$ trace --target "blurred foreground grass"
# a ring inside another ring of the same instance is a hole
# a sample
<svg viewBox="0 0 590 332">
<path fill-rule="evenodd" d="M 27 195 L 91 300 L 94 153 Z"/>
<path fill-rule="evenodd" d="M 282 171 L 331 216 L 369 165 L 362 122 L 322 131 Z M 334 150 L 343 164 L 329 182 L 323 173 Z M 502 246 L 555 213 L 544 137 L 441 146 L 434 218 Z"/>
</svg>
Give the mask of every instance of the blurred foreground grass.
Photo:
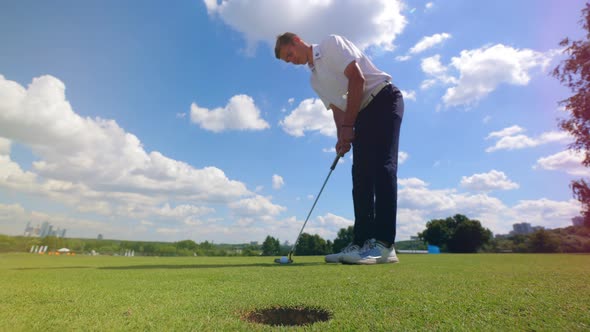
<svg viewBox="0 0 590 332">
<path fill-rule="evenodd" d="M 301 306 L 323 308 L 332 312 L 332 320 L 305 326 L 307 330 L 327 331 L 374 330 L 380 331 L 417 330 L 536 330 L 589 331 L 590 324 L 590 255 L 526 254 L 420 255 L 400 255 L 401 264 L 370 266 L 330 265 L 323 263 L 323 257 L 294 257 L 296 263 L 289 265 L 273 264 L 274 257 L 184 257 L 180 258 L 84 256 L 43 256 L 31 254 L 2 254 L 0 260 L 0 331 L 83 330 L 110 331 L 170 331 L 226 331 L 276 330 L 276 327 L 245 322 L 240 318 L 251 310 L 279 306 Z"/>
</svg>

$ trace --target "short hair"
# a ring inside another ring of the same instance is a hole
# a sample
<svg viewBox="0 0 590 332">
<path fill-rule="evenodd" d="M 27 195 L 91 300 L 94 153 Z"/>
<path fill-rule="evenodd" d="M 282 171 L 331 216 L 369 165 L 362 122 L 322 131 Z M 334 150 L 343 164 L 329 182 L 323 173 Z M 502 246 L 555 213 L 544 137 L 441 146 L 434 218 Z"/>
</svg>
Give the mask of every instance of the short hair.
<svg viewBox="0 0 590 332">
<path fill-rule="evenodd" d="M 286 32 L 276 37 L 277 38 L 275 48 L 275 55 L 277 59 L 280 59 L 280 51 L 282 47 L 286 45 L 293 44 L 296 37 L 299 37 L 294 33 L 290 32 Z"/>
</svg>

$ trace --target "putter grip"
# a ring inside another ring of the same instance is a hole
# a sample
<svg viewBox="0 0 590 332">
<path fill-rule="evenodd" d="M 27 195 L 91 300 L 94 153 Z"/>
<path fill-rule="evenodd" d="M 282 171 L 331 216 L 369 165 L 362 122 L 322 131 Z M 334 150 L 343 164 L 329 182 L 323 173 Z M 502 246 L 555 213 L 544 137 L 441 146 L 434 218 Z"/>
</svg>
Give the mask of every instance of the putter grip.
<svg viewBox="0 0 590 332">
<path fill-rule="evenodd" d="M 330 168 L 332 170 L 334 170 L 341 156 L 342 155 L 338 154 L 337 155 L 332 164 Z"/>
</svg>

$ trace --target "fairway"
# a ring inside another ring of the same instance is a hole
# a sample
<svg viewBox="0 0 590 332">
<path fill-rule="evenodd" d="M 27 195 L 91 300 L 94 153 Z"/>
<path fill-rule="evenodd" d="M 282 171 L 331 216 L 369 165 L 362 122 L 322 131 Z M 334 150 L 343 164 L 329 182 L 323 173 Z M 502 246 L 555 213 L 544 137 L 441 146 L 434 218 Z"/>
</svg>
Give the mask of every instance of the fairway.
<svg viewBox="0 0 590 332">
<path fill-rule="evenodd" d="M 44 256 L 29 254 L 0 254 L 0 331 L 59 331 L 63 330 L 130 331 L 226 331 L 275 330 L 280 328 L 247 322 L 242 320 L 250 311 L 275 307 L 304 307 L 325 309 L 331 313 L 331 320 L 308 325 L 300 329 L 323 331 L 480 330 L 505 330 L 588 331 L 590 325 L 590 255 L 491 254 L 455 255 L 400 255 L 400 264 L 370 266 L 330 265 L 323 263 L 323 257 L 294 257 L 295 263 L 290 265 L 273 264 L 274 257 L 187 257 L 181 258 L 86 256 Z"/>
</svg>

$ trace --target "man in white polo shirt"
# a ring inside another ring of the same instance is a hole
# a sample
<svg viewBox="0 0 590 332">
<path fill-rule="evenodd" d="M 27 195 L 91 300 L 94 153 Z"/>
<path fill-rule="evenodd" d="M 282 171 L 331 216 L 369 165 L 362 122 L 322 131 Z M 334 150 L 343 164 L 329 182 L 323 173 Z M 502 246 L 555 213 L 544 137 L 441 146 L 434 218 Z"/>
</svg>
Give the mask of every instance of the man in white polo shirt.
<svg viewBox="0 0 590 332">
<path fill-rule="evenodd" d="M 336 35 L 331 35 L 318 44 L 308 44 L 295 34 L 288 32 L 276 37 L 275 56 L 283 61 L 297 65 L 308 65 L 311 71 L 311 85 L 327 108 L 332 110 L 338 138 L 336 146 L 336 152 L 342 156 L 353 148 L 352 176 L 353 180 L 353 197 L 355 217 L 354 230 L 354 241 L 339 253 L 326 256 L 326 262 L 332 263 L 365 264 L 392 263 L 398 262 L 394 247 L 396 228 L 397 200 L 397 175 L 399 136 L 404 109 L 404 102 L 400 91 L 390 83 L 391 76 L 375 67 L 368 57 L 346 38 Z"/>
</svg>

